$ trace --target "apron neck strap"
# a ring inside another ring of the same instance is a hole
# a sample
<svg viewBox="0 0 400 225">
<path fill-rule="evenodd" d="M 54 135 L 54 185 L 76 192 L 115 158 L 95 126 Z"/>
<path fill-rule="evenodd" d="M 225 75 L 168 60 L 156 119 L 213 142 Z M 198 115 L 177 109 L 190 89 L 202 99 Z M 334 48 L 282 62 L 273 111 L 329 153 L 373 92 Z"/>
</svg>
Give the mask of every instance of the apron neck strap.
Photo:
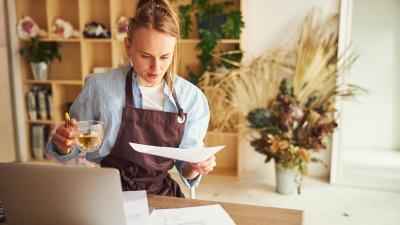
<svg viewBox="0 0 400 225">
<path fill-rule="evenodd" d="M 126 98 L 126 105 L 129 106 L 135 106 L 135 102 L 133 96 L 132 79 L 133 71 L 133 67 L 131 67 L 127 73 L 126 78 L 126 94 L 125 92 Z M 175 89 L 173 89 L 172 92 L 173 97 L 176 104 L 177 109 L 180 116 L 183 116 L 183 110 L 180 105 L 176 94 Z M 167 80 L 166 76 L 164 76 L 164 79 Z"/>
<path fill-rule="evenodd" d="M 135 105 L 135 104 L 133 96 L 132 79 L 133 71 L 133 67 L 131 67 L 127 73 L 126 78 L 126 87 L 125 91 L 126 101 L 125 101 L 127 106 L 131 106 L 134 107 Z"/>
</svg>

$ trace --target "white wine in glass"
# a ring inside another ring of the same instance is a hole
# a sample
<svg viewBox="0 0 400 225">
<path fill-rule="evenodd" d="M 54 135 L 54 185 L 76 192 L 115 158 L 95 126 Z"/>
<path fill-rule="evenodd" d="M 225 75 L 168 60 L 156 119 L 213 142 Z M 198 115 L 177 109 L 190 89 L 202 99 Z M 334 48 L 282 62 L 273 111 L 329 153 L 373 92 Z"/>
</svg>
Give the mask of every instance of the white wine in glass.
<svg viewBox="0 0 400 225">
<path fill-rule="evenodd" d="M 103 122 L 99 121 L 90 120 L 88 121 L 78 121 L 78 129 L 77 142 L 79 149 L 83 152 L 91 152 L 99 150 L 102 144 L 104 132 L 103 129 Z"/>
</svg>

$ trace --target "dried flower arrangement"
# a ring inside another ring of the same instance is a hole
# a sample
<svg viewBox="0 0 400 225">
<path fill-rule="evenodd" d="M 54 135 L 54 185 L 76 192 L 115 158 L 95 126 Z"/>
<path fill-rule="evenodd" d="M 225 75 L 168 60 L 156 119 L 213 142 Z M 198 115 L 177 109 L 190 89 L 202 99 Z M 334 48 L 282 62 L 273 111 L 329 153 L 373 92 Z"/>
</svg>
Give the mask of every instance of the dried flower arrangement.
<svg viewBox="0 0 400 225">
<path fill-rule="evenodd" d="M 335 99 L 339 97 L 351 97 L 366 91 L 359 87 L 345 82 L 345 71 L 356 61 L 356 55 L 349 53 L 346 59 L 337 56 L 338 32 L 338 16 L 332 16 L 318 23 L 315 18 L 315 11 L 311 11 L 304 20 L 295 48 L 278 49 L 265 54 L 254 60 L 248 65 L 237 65 L 236 69 L 229 71 L 217 86 L 226 92 L 227 106 L 221 111 L 237 109 L 246 120 L 242 120 L 252 135 L 251 144 L 257 152 L 264 154 L 267 162 L 273 159 L 284 168 L 297 170 L 299 175 L 297 181 L 299 193 L 303 176 L 307 174 L 307 166 L 309 162 L 323 162 L 318 157 L 318 153 L 326 147 L 326 142 L 337 126 L 336 119 Z"/>
</svg>

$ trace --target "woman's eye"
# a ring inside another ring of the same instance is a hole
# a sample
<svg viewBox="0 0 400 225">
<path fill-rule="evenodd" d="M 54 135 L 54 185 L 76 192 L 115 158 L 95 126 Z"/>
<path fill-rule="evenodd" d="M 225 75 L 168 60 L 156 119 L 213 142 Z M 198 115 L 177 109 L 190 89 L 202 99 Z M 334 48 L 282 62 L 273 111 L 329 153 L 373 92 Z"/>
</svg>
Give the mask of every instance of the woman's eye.
<svg viewBox="0 0 400 225">
<path fill-rule="evenodd" d="M 141 55 L 142 57 L 148 59 L 146 58 L 150 58 L 150 56 L 146 55 Z"/>
<path fill-rule="evenodd" d="M 164 56 L 160 58 L 162 59 L 160 60 L 166 60 L 170 57 L 166 56 Z"/>
</svg>

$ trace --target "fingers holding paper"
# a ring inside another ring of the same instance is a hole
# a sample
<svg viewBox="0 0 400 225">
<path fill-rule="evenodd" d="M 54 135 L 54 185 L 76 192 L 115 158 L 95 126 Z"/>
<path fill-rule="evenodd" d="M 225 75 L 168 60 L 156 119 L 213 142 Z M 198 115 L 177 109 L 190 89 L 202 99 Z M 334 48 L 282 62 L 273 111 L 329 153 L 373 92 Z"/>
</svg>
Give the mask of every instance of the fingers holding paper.
<svg viewBox="0 0 400 225">
<path fill-rule="evenodd" d="M 215 156 L 213 156 L 208 159 L 204 161 L 197 163 L 189 163 L 192 170 L 201 174 L 207 174 L 213 170 L 216 165 L 216 160 Z"/>
</svg>

